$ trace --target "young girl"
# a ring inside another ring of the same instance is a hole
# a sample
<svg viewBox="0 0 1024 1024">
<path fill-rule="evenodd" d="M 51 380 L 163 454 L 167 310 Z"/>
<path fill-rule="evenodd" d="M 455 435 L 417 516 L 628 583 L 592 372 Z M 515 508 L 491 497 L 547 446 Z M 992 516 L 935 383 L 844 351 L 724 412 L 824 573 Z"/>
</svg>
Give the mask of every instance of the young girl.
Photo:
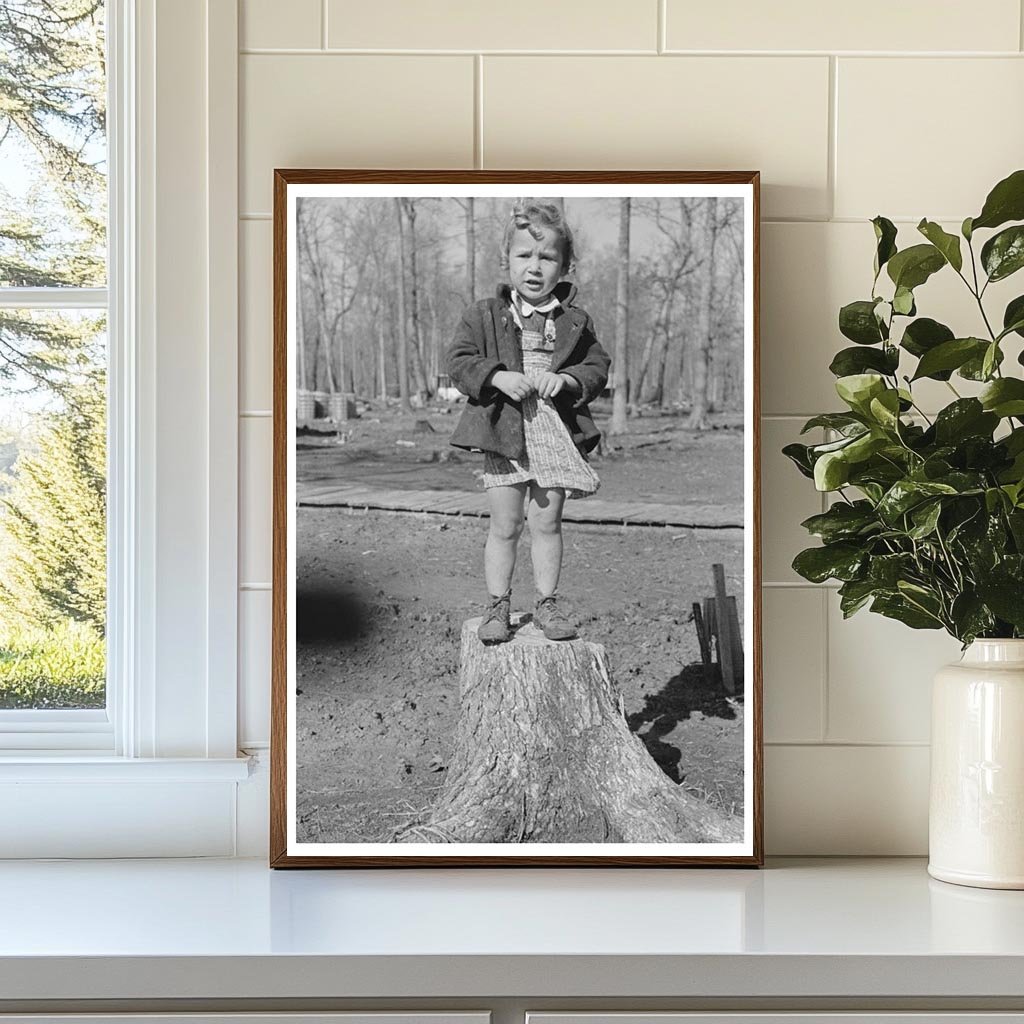
<svg viewBox="0 0 1024 1024">
<path fill-rule="evenodd" d="M 557 205 L 524 200 L 513 207 L 501 243 L 501 266 L 508 271 L 509 283 L 499 286 L 496 297 L 477 302 L 466 310 L 448 352 L 448 371 L 455 385 L 470 399 L 449 442 L 456 447 L 485 452 L 484 483 L 489 498 L 490 524 L 485 549 L 485 576 L 491 602 L 477 633 L 483 643 L 500 643 L 510 639 L 511 582 L 524 518 L 524 507 L 528 502 L 534 576 L 538 599 L 533 619 L 550 640 L 573 639 L 578 631 L 555 603 L 562 558 L 561 522 L 564 499 L 595 493 L 600 480 L 585 458 L 601 438 L 587 407 L 607 382 L 609 356 L 596 339 L 591 317 L 574 303 L 576 285 L 560 279 L 574 268 L 573 237 Z"/>
</svg>

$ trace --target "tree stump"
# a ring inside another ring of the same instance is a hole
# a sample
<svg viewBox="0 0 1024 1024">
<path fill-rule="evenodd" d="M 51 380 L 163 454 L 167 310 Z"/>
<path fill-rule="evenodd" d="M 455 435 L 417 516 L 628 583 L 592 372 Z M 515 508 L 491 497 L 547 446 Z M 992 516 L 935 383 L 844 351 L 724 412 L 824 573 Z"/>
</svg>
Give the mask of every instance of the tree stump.
<svg viewBox="0 0 1024 1024">
<path fill-rule="evenodd" d="M 742 817 L 728 816 L 682 789 L 664 774 L 626 723 L 621 701 L 610 677 L 603 645 L 582 640 L 552 642 L 521 616 L 514 618 L 515 637 L 509 643 L 486 647 L 476 638 L 479 617 L 464 622 L 461 635 L 460 716 L 446 782 L 434 806 L 394 835 L 394 842 L 485 843 L 708 843 L 741 841 L 743 833 Z"/>
</svg>

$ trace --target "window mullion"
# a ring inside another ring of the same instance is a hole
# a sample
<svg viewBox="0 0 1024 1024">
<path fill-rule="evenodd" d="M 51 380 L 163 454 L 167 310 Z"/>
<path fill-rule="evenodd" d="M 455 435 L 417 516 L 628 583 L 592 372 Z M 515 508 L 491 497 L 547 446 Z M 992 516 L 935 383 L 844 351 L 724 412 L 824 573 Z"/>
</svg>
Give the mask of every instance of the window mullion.
<svg viewBox="0 0 1024 1024">
<path fill-rule="evenodd" d="M 108 304 L 108 288 L 45 287 L 31 288 L 0 287 L 0 308 L 35 309 L 106 309 Z"/>
</svg>

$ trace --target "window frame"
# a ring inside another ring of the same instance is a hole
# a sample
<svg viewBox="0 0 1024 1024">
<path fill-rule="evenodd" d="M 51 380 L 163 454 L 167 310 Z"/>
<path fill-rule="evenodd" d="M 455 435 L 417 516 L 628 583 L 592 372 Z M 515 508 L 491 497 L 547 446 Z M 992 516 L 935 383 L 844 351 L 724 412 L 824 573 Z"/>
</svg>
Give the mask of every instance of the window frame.
<svg viewBox="0 0 1024 1024">
<path fill-rule="evenodd" d="M 111 584 L 123 570 L 121 518 L 112 514 L 122 503 L 133 482 L 113 473 L 112 460 L 117 463 L 128 423 L 114 403 L 114 392 L 122 390 L 123 366 L 128 349 L 126 324 L 116 315 L 111 298 L 125 289 L 112 286 L 129 264 L 125 251 L 132 225 L 129 206 L 124 202 L 125 182 L 131 183 L 135 170 L 127 137 L 134 110 L 131 85 L 134 47 L 129 44 L 128 26 L 133 6 L 131 0 L 105 0 L 107 140 L 107 186 L 108 216 L 106 246 L 106 287 L 0 287 L 0 308 L 42 310 L 104 310 L 107 315 L 107 390 L 108 412 L 107 449 L 107 580 L 108 594 L 105 707 L 101 709 L 0 709 L 0 755 L 13 751 L 34 751 L 39 753 L 84 752 L 113 755 L 117 746 L 114 717 L 124 667 L 116 649 L 123 641 L 120 608 L 109 599 L 122 597 Z"/>
<path fill-rule="evenodd" d="M 104 724 L 88 711 L 26 713 L 18 730 L 0 725 L 0 813 L 9 827 L 0 836 L 0 857 L 233 855 L 237 845 L 238 784 L 248 777 L 250 765 L 237 751 L 238 543 L 238 8 L 236 0 L 107 0 L 109 221 L 108 226 L 108 713 Z M 59 729 L 46 730 L 37 715 L 68 717 Z"/>
</svg>

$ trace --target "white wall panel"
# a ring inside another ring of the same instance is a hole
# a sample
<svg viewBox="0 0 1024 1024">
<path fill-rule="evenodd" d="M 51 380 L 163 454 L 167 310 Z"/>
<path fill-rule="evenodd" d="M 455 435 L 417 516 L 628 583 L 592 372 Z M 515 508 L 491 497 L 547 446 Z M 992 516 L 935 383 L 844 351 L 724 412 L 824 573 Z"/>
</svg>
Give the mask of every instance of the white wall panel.
<svg viewBox="0 0 1024 1024">
<path fill-rule="evenodd" d="M 620 57 L 505 57 L 483 58 L 483 154 L 486 167 L 536 168 L 761 169 L 763 214 L 774 217 L 825 217 L 827 210 L 828 61 L 822 57 L 788 58 Z M 528 132 L 516 129 L 523 116 L 524 82 L 564 82 L 572 97 L 563 115 L 531 119 Z"/>
</svg>

